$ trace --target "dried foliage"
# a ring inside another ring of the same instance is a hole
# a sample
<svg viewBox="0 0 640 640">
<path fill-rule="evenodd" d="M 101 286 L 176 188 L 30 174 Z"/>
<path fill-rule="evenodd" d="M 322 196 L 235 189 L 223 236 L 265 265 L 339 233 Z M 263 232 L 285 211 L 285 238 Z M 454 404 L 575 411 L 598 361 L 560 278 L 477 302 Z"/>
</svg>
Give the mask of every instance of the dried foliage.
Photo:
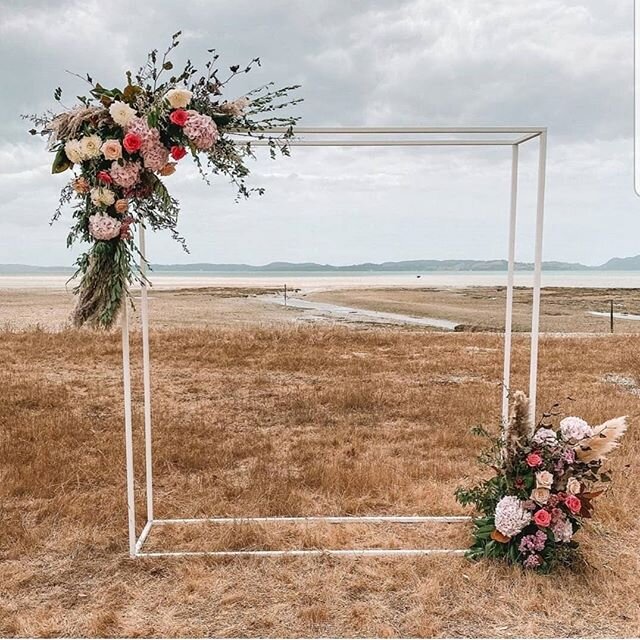
<svg viewBox="0 0 640 640">
<path fill-rule="evenodd" d="M 606 459 L 612 451 L 618 447 L 621 439 L 627 430 L 627 422 L 626 417 L 619 417 L 607 421 L 601 425 L 594 428 L 594 435 L 579 442 L 576 448 L 576 454 L 579 460 L 586 463 Z"/>
<path fill-rule="evenodd" d="M 504 428 L 503 436 L 503 462 L 508 468 L 512 467 L 524 443 L 531 437 L 533 430 L 533 422 L 530 412 L 529 400 L 524 392 L 517 390 L 513 395 L 510 412 L 510 416 L 508 421 Z"/>
</svg>

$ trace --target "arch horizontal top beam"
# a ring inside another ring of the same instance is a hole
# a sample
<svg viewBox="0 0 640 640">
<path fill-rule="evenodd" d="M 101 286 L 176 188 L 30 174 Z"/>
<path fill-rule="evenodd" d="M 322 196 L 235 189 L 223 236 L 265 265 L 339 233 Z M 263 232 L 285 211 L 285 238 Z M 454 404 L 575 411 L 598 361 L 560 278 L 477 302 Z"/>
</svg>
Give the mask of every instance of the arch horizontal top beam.
<svg viewBox="0 0 640 640">
<path fill-rule="evenodd" d="M 421 133 L 428 134 L 449 133 L 463 134 L 467 133 L 482 134 L 500 133 L 504 134 L 515 133 L 535 133 L 539 134 L 546 131 L 547 127 L 515 127 L 500 126 L 496 127 L 295 127 L 294 131 L 301 134 L 341 134 L 345 133 L 362 134 L 410 134 Z M 290 128 L 286 127 L 274 127 L 267 130 L 276 133 L 285 133 Z"/>
<path fill-rule="evenodd" d="M 424 146 L 510 146 L 520 143 L 512 140 L 491 140 L 483 139 L 471 140 L 467 139 L 413 140 L 331 140 L 319 139 L 321 140 L 291 138 L 286 140 L 286 145 L 297 146 L 309 146 L 318 147 L 322 146 L 345 147 L 365 146 L 368 147 L 395 147 Z M 269 140 L 258 140 L 254 139 L 250 142 L 252 146 L 269 146 Z"/>
<path fill-rule="evenodd" d="M 292 138 L 288 139 L 286 143 L 297 146 L 382 146 L 508 146 L 521 144 L 546 133 L 546 127 L 296 127 Z M 251 144 L 255 146 L 266 146 L 270 142 L 265 138 L 260 140 L 259 135 L 283 134 L 288 131 L 289 127 L 275 127 L 252 133 Z M 431 137 L 437 135 L 459 135 L 464 137 L 442 139 Z M 369 139 L 358 138 L 367 135 L 387 136 L 387 138 Z M 250 133 L 245 129 L 229 132 L 241 136 Z M 425 136 L 418 139 L 408 139 L 401 136 L 414 135 Z M 345 135 L 355 135 L 358 139 L 340 139 Z M 339 136 L 331 139 L 318 138 L 314 136 Z"/>
</svg>

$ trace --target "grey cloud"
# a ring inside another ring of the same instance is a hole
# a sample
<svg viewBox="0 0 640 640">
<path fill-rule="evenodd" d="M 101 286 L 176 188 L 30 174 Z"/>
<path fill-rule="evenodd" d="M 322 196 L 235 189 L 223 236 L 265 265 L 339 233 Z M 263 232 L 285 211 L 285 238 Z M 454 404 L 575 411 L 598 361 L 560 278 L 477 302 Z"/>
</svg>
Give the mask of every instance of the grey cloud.
<svg viewBox="0 0 640 640">
<path fill-rule="evenodd" d="M 215 1 L 100 2 L 79 0 L 62 2 L 0 2 L 0 55 L 3 96 L 0 102 L 0 215 L 5 231 L 0 241 L 0 262 L 69 263 L 70 255 L 64 247 L 65 225 L 47 226 L 62 177 L 50 177 L 42 139 L 30 139 L 18 114 L 53 107 L 52 90 L 61 85 L 66 104 L 87 87 L 63 71 L 87 72 L 107 86 L 122 84 L 125 69 L 138 67 L 151 47 L 163 48 L 174 31 L 184 29 L 179 59 L 201 60 L 207 47 L 219 48 L 223 66 L 261 56 L 264 65 L 229 89 L 237 96 L 261 82 L 302 83 L 305 102 L 297 109 L 306 125 L 541 124 L 551 130 L 546 257 L 597 262 L 615 253 L 637 253 L 636 200 L 632 192 L 632 3 L 627 0 L 446 0 L 342 1 L 334 0 L 257 2 L 253 0 Z M 255 164 L 254 180 L 270 189 L 264 199 L 234 206 L 230 187 L 216 179 L 212 190 L 199 183 L 194 171 L 183 169 L 171 179 L 171 188 L 182 204 L 181 230 L 191 241 L 194 260 L 229 260 L 310 259 L 342 261 L 454 256 L 503 257 L 508 157 L 496 151 L 352 154 L 348 152 L 302 151 L 286 162 Z M 529 247 L 531 188 L 535 150 L 523 155 L 522 247 Z M 166 237 L 156 237 L 152 246 L 159 260 L 185 260 Z"/>
</svg>

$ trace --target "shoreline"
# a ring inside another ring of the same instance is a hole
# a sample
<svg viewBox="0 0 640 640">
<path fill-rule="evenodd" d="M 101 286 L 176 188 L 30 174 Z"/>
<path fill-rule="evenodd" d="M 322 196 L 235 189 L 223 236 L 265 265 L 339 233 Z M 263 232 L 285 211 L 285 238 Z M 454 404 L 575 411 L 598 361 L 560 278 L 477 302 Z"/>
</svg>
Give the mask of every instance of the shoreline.
<svg viewBox="0 0 640 640">
<path fill-rule="evenodd" d="M 499 287 L 506 286 L 507 274 L 502 272 L 430 272 L 419 274 L 373 272 L 369 274 L 337 275 L 333 273 L 321 274 L 315 273 L 311 274 L 287 272 L 251 275 L 243 274 L 203 273 L 193 272 L 189 274 L 150 274 L 153 289 L 162 290 L 215 287 L 252 288 L 258 287 L 273 288 L 301 289 L 306 293 L 340 289 L 396 287 L 415 288 L 438 288 Z M 594 289 L 640 289 L 640 272 L 559 272 L 546 271 L 542 275 L 542 288 L 554 287 Z M 77 281 L 70 279 L 70 274 L 0 274 L 0 291 L 35 290 L 53 292 L 71 292 Z M 515 272 L 515 287 L 533 287 L 533 272 Z"/>
</svg>

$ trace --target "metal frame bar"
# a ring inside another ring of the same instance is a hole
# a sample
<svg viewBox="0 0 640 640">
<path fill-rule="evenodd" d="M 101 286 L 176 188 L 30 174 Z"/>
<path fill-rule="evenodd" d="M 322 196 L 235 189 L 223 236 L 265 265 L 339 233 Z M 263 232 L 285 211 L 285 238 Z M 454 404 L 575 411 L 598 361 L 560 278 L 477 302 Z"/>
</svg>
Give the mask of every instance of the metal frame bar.
<svg viewBox="0 0 640 640">
<path fill-rule="evenodd" d="M 509 410 L 509 398 L 511 363 L 512 330 L 513 297 L 514 281 L 517 202 L 518 180 L 519 146 L 513 144 L 512 151 L 512 158 L 509 227 L 508 244 L 508 268 L 505 313 L 503 379 L 502 423 L 506 426 Z"/>
<path fill-rule="evenodd" d="M 372 556 L 376 557 L 393 556 L 421 556 L 444 555 L 464 555 L 467 551 L 463 549 L 386 549 L 369 548 L 367 549 L 319 549 L 265 550 L 230 551 L 167 551 L 153 552 L 139 551 L 135 556 L 149 558 L 162 557 L 204 556 L 211 557 L 256 557 L 271 558 L 311 556 L 321 557 L 340 556 L 354 557 Z"/>
<path fill-rule="evenodd" d="M 309 556 L 406 556 L 463 555 L 465 549 L 326 549 L 211 551 L 170 551 L 148 552 L 142 550 L 154 526 L 207 523 L 218 524 L 283 523 L 386 523 L 415 524 L 431 522 L 452 523 L 471 520 L 468 516 L 299 516 L 227 517 L 154 519 L 149 327 L 147 265 L 144 225 L 139 226 L 142 282 L 141 289 L 141 312 L 143 359 L 145 477 L 146 491 L 146 521 L 139 538 L 136 534 L 135 487 L 133 452 L 133 433 L 128 304 L 124 304 L 122 316 L 122 336 L 126 485 L 127 492 L 129 554 L 131 558 L 146 557 L 206 556 L 221 557 L 263 557 L 267 558 Z M 507 293 L 505 316 L 505 332 L 503 372 L 502 417 L 504 423 L 508 418 L 508 400 L 511 364 L 513 301 L 518 180 L 519 145 L 539 137 L 536 216 L 535 253 L 529 382 L 530 408 L 534 418 L 536 407 L 543 229 L 547 147 L 547 130 L 540 127 L 416 127 L 394 128 L 365 127 L 361 128 L 296 128 L 296 136 L 360 134 L 382 134 L 394 136 L 409 134 L 470 134 L 471 138 L 434 140 L 424 139 L 354 140 L 306 139 L 298 137 L 288 140 L 288 145 L 305 146 L 512 146 L 508 252 Z M 517 135 L 514 139 L 472 137 L 478 135 Z M 285 133 L 287 128 L 272 128 L 267 133 Z M 252 140 L 253 146 L 266 146 L 266 140 Z"/>
</svg>

